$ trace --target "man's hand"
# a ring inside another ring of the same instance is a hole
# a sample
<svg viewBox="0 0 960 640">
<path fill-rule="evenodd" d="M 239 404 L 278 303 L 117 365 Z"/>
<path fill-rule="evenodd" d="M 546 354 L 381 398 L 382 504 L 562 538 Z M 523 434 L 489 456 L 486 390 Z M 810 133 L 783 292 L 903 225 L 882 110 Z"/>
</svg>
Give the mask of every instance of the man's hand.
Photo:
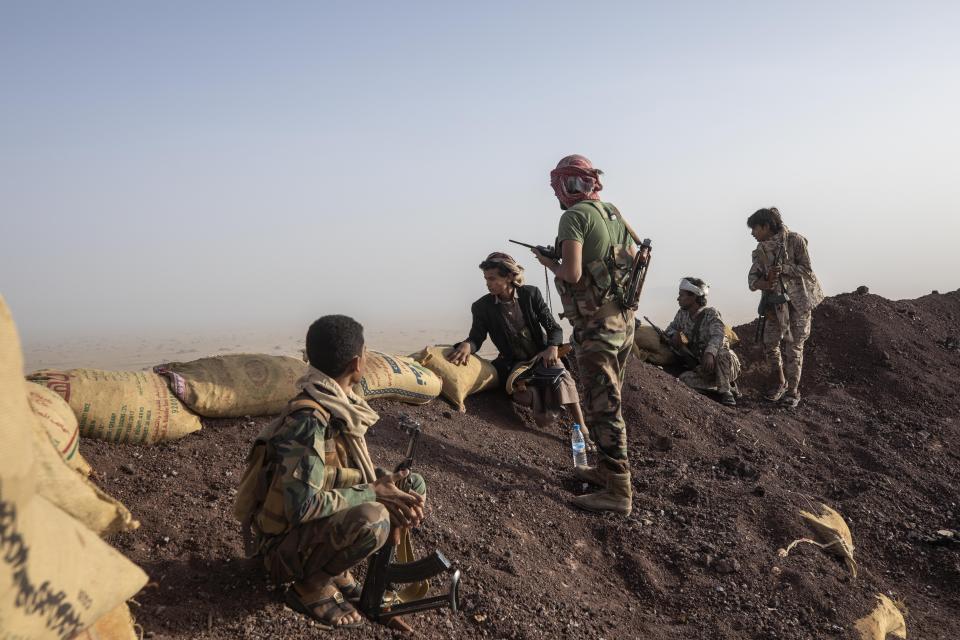
<svg viewBox="0 0 960 640">
<path fill-rule="evenodd" d="M 782 266 L 780 265 L 773 266 L 768 274 L 768 280 L 772 283 L 778 279 L 782 272 Z"/>
<path fill-rule="evenodd" d="M 545 350 L 540 353 L 539 356 L 542 360 L 545 367 L 550 368 L 555 367 L 559 365 L 559 361 L 558 346 L 548 346 Z"/>
<path fill-rule="evenodd" d="M 468 361 L 472 351 L 470 343 L 466 341 L 459 343 L 456 349 L 452 350 L 446 357 L 447 360 L 456 365 L 466 365 Z"/>
<path fill-rule="evenodd" d="M 683 346 L 682 337 L 682 331 L 678 331 L 674 333 L 671 339 L 673 346 L 678 349 Z"/>
<path fill-rule="evenodd" d="M 703 358 L 702 363 L 702 367 L 705 373 L 711 374 L 715 370 L 716 364 L 716 359 L 714 353 L 706 353 Z"/>
<path fill-rule="evenodd" d="M 549 269 L 554 270 L 557 266 L 559 264 L 557 260 L 544 256 L 537 248 L 530 249 L 540 263 Z"/>
<path fill-rule="evenodd" d="M 416 527 L 421 523 L 425 515 L 424 511 L 425 503 L 424 497 L 413 492 L 404 491 L 397 487 L 398 482 L 409 475 L 409 470 L 405 469 L 399 472 L 385 475 L 378 479 L 371 485 L 376 495 L 377 501 L 385 506 L 390 514 L 392 524 L 396 527 Z"/>
</svg>

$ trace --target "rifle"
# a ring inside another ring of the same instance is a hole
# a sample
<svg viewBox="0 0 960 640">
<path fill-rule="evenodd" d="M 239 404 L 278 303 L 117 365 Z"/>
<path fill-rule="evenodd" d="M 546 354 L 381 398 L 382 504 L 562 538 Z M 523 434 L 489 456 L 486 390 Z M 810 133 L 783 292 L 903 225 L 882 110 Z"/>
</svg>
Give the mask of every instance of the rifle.
<svg viewBox="0 0 960 640">
<path fill-rule="evenodd" d="M 652 244 L 650 238 L 645 238 L 639 245 L 634 260 L 626 290 L 625 300 L 626 308 L 636 310 L 638 307 L 639 299 L 649 266 L 651 259 Z"/>
<path fill-rule="evenodd" d="M 693 369 L 700 365 L 700 360 L 693 354 L 685 344 L 678 348 L 674 346 L 670 338 L 645 315 L 644 318 L 653 328 L 656 331 L 662 342 L 666 344 L 672 353 L 689 369 Z"/>
<path fill-rule="evenodd" d="M 509 242 L 523 246 L 531 249 L 535 249 L 544 256 L 550 259 L 556 260 L 560 260 L 562 256 L 554 247 L 550 246 L 533 245 L 510 239 Z"/>
<path fill-rule="evenodd" d="M 394 563 L 396 547 L 391 539 L 371 557 L 358 608 L 372 621 L 385 624 L 396 616 L 447 607 L 454 612 L 458 611 L 459 586 L 461 574 L 440 551 L 435 551 L 419 560 L 402 563 Z M 400 428 L 410 436 L 404 460 L 395 467 L 395 472 L 411 468 L 422 428 L 420 424 L 403 414 L 400 419 Z M 442 573 L 450 573 L 447 593 L 439 596 L 423 597 L 429 587 L 428 579 Z M 414 598 L 407 601 L 397 591 L 395 584 L 408 584 L 421 583 Z M 401 541 L 401 551 L 412 560 L 412 547 L 407 533 Z M 377 469 L 378 477 L 386 474 L 385 470 Z M 388 590 L 392 591 L 392 595 L 387 595 Z"/>
<path fill-rule="evenodd" d="M 768 308 L 789 302 L 790 299 L 785 290 L 785 286 L 783 282 L 782 275 L 779 275 L 780 292 L 775 294 L 772 289 L 761 290 L 761 298 L 758 307 L 758 322 L 755 334 L 755 343 L 760 343 L 763 339 L 765 331 L 766 318 Z M 781 261 L 783 246 L 781 243 L 774 258 L 773 265 L 779 265 Z M 766 277 L 766 272 L 764 272 L 762 277 Z"/>
</svg>

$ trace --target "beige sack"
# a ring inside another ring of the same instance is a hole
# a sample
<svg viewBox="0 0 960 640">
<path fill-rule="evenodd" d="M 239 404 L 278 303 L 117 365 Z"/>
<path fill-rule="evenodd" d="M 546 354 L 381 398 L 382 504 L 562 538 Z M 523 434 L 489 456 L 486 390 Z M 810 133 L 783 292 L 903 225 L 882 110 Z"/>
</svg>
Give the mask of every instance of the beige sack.
<svg viewBox="0 0 960 640">
<path fill-rule="evenodd" d="M 34 461 L 33 448 L 29 437 L 25 437 L 35 419 L 23 388 L 22 354 L 18 336 L 12 317 L 3 297 L 0 294 L 0 434 L 2 441 L 0 448 L 0 487 L 3 502 L 18 501 L 34 494 Z M 0 546 L 0 558 L 4 554 Z"/>
<path fill-rule="evenodd" d="M 408 357 L 390 355 L 375 351 L 368 350 L 366 370 L 364 376 L 354 389 L 364 400 L 389 399 L 414 404 L 424 404 L 439 396 L 441 389 L 441 380 L 436 374 Z"/>
<path fill-rule="evenodd" d="M 635 333 L 633 355 L 640 360 L 659 366 L 668 366 L 676 363 L 677 359 L 668 346 L 661 341 L 659 336 L 654 328 L 648 325 L 643 325 L 636 328 Z M 740 342 L 739 338 L 731 326 L 725 325 L 725 334 L 728 339 L 731 348 Z"/>
<path fill-rule="evenodd" d="M 726 336 L 728 340 L 729 344 L 731 348 L 739 344 L 740 340 L 734 329 L 728 325 L 724 326 Z"/>
<path fill-rule="evenodd" d="M 31 432 L 36 463 L 36 492 L 102 537 L 118 532 L 136 529 L 140 525 L 122 504 L 101 490 L 93 483 L 70 467 L 63 459 L 39 420 L 32 420 L 28 427 Z M 29 383 L 24 383 L 25 387 L 36 386 Z"/>
<path fill-rule="evenodd" d="M 295 383 L 307 372 L 307 364 L 295 358 L 262 354 L 234 354 L 204 358 L 186 363 L 173 362 L 155 367 L 154 371 L 167 377 L 174 392 L 189 408 L 199 415 L 209 417 L 233 417 L 269 415 L 281 413 L 289 400 L 299 393 Z"/>
<path fill-rule="evenodd" d="M 647 324 L 635 328 L 633 354 L 642 361 L 661 366 L 666 366 L 676 363 L 676 358 L 667 345 L 661 341 L 655 329 Z"/>
<path fill-rule="evenodd" d="M 59 394 L 44 386 L 33 383 L 27 383 L 28 400 L 34 414 L 47 433 L 66 463 L 75 470 L 87 476 L 91 473 L 91 467 L 79 452 L 79 445 L 80 437 L 77 419 L 72 410 Z"/>
<path fill-rule="evenodd" d="M 127 603 L 123 603 L 98 619 L 93 625 L 71 640 L 139 640 L 134 621 Z"/>
<path fill-rule="evenodd" d="M 459 412 L 465 412 L 464 400 L 467 396 L 497 386 L 497 371 L 490 362 L 472 354 L 466 365 L 456 365 L 446 360 L 446 355 L 452 351 L 452 347 L 440 345 L 425 348 L 413 356 L 415 360 L 438 376 L 442 382 L 441 394 L 458 408 Z"/>
<path fill-rule="evenodd" d="M 0 564 L 0 619 L 3 631 L 11 638 L 70 638 L 136 594 L 147 581 L 147 576 L 142 570 L 104 542 L 94 533 L 39 495 L 16 504 L 7 502 L 4 486 L 0 500 L 5 509 L 3 545 L 6 558 Z"/>
<path fill-rule="evenodd" d="M 41 496 L 33 493 L 34 444 L 32 434 L 43 431 L 30 409 L 24 384 L 20 347 L 9 311 L 0 296 L 0 431 L 3 441 L 0 451 L 0 595 L 0 630 L 5 638 L 70 638 L 131 597 L 147 582 L 145 573 L 104 542 L 93 532 Z M 81 476 L 66 468 L 44 431 L 50 451 L 60 466 L 82 481 Z"/>
<path fill-rule="evenodd" d="M 202 428 L 199 418 L 188 410 L 170 390 L 164 378 L 154 373 L 144 372 L 105 371 L 93 369 L 74 369 L 67 371 L 42 370 L 31 374 L 28 379 L 56 391 L 66 400 L 77 417 L 81 435 L 117 443 L 138 443 L 148 444 L 181 438 Z"/>
<path fill-rule="evenodd" d="M 857 567 L 853 555 L 854 547 L 851 533 L 848 526 L 840 514 L 825 504 L 820 504 L 820 516 L 801 509 L 800 514 L 814 532 L 817 540 L 803 539 L 795 540 L 786 548 L 779 551 L 780 557 L 786 557 L 793 548 L 800 543 L 808 543 L 813 544 L 839 557 L 843 558 L 853 577 L 857 577 Z"/>
<path fill-rule="evenodd" d="M 907 639 L 907 634 L 905 620 L 899 608 L 886 596 L 882 594 L 877 594 L 878 603 L 875 609 L 868 615 L 856 621 L 855 626 L 860 636 L 860 640 L 886 640 L 888 634 L 893 634 L 896 638 Z"/>
</svg>

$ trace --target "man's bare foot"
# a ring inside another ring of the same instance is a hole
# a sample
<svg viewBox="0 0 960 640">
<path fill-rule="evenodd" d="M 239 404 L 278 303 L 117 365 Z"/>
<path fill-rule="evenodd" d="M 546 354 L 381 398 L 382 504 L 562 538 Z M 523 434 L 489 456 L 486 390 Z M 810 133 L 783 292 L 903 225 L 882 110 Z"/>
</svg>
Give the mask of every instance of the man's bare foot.
<svg viewBox="0 0 960 640">
<path fill-rule="evenodd" d="M 347 601 L 359 600 L 362 590 L 363 589 L 351 572 L 348 570 L 334 577 L 334 583 Z"/>
</svg>

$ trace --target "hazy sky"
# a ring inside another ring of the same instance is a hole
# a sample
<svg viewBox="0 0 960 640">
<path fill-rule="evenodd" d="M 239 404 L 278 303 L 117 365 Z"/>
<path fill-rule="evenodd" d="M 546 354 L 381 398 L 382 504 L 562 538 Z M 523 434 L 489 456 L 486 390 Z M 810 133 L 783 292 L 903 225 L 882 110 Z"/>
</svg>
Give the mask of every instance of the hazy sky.
<svg viewBox="0 0 960 640">
<path fill-rule="evenodd" d="M 591 3 L 539 2 L 22 2 L 0 3 L 0 286 L 27 341 L 140 332 L 152 335 L 304 326 L 321 313 L 349 312 L 371 327 L 448 327 L 469 324 L 469 303 L 485 292 L 477 264 L 492 249 L 513 252 L 528 268 L 530 282 L 543 286 L 543 272 L 529 254 L 506 243 L 509 237 L 540 243 L 553 241 L 560 210 L 548 184 L 548 172 L 563 155 L 582 152 L 606 172 L 604 198 L 617 204 L 641 235 L 653 238 L 655 256 L 640 310 L 666 322 L 675 310 L 676 282 L 684 275 L 702 276 L 714 286 L 709 300 L 733 323 L 750 319 L 758 299 L 744 284 L 753 247 L 744 219 L 758 207 L 778 205 L 788 225 L 808 237 L 814 267 L 830 295 L 865 285 L 888 297 L 911 297 L 960 287 L 960 123 L 960 2 Z"/>
</svg>

